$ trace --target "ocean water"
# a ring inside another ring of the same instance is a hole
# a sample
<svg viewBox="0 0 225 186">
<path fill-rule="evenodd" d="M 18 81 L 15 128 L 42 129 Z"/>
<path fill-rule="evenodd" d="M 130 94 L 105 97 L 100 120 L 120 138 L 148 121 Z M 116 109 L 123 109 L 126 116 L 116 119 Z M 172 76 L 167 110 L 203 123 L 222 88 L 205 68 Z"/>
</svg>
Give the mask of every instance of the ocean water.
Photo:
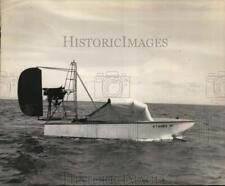
<svg viewBox="0 0 225 186">
<path fill-rule="evenodd" d="M 171 141 L 149 142 L 141 142 L 126 140 L 101 140 L 87 139 L 47 137 L 43 135 L 43 122 L 37 120 L 23 115 L 20 111 L 16 100 L 0 100 L 0 185 L 107 185 L 136 184 L 140 185 L 151 184 L 225 184 L 225 106 L 219 106 L 180 105 L 158 104 L 148 104 L 153 117 L 177 117 L 196 120 L 196 125 L 183 134 L 185 141 L 175 140 Z M 91 110 L 91 104 L 83 102 L 80 107 L 80 112 L 88 114 Z"/>
</svg>

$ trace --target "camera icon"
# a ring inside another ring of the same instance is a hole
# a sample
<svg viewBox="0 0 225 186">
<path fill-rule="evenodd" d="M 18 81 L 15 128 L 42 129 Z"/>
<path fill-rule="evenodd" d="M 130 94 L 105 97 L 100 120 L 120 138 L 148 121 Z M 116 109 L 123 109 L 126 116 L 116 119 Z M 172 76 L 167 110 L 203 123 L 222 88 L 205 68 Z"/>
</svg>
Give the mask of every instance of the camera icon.
<svg viewBox="0 0 225 186">
<path fill-rule="evenodd" d="M 215 73 L 213 74 L 209 74 L 206 80 L 206 96 L 209 98 L 225 98 L 225 71 L 221 71 L 216 74 Z"/>
<path fill-rule="evenodd" d="M 1 72 L 0 79 L 0 97 L 5 98 L 11 98 L 15 96 L 16 88 L 17 84 L 17 80 L 16 76 L 7 74 L 6 72 Z"/>
<path fill-rule="evenodd" d="M 95 76 L 94 85 L 94 94 L 95 98 L 109 98 L 107 97 L 116 98 L 126 98 L 130 97 L 130 77 L 127 75 L 123 73 L 122 74 L 116 71 L 109 71 L 105 73 L 99 73 Z"/>
</svg>

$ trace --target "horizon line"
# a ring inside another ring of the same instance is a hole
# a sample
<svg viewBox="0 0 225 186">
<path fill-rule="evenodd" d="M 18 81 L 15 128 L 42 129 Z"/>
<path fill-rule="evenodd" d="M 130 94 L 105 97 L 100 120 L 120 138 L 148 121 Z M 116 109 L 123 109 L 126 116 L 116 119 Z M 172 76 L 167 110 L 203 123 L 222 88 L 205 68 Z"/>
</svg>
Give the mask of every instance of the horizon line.
<svg viewBox="0 0 225 186">
<path fill-rule="evenodd" d="M 225 106 L 225 102 L 224 104 L 210 103 L 212 104 L 208 103 L 182 103 L 170 102 L 172 103 L 164 102 L 144 102 L 142 103 L 149 104 L 161 104 L 170 105 L 168 104 L 173 105 L 189 105 L 204 106 Z M 19 99 L 16 98 L 0 98 L 0 100 L 7 100 L 12 101 L 10 100 L 15 100 L 15 101 Z M 93 101 L 96 102 L 102 103 L 107 102 L 107 98 L 105 101 Z M 80 102 L 90 102 L 92 101 L 82 100 L 77 101 Z"/>
</svg>

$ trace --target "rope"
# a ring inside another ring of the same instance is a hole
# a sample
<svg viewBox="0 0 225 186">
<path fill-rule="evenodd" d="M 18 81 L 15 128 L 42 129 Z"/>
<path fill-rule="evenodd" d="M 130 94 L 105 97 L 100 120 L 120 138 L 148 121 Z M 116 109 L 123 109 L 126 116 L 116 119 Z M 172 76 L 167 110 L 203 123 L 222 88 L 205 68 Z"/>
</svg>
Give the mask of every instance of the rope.
<svg viewBox="0 0 225 186">
<path fill-rule="evenodd" d="M 90 94 L 83 81 L 78 73 L 77 74 L 78 78 L 83 86 L 88 95 L 92 102 L 95 108 L 97 109 L 97 108 Z"/>
<path fill-rule="evenodd" d="M 52 70 L 66 71 L 68 71 L 70 69 L 64 68 L 51 67 L 37 66 L 37 68 L 40 68 Z"/>
</svg>

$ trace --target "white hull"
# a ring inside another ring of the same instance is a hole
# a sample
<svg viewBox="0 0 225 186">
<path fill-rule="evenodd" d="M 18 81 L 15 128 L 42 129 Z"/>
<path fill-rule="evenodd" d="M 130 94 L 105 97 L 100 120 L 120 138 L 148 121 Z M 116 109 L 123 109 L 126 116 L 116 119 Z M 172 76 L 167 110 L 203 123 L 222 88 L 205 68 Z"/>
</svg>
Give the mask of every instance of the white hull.
<svg viewBox="0 0 225 186">
<path fill-rule="evenodd" d="M 120 139 L 143 140 L 150 140 L 171 139 L 175 135 L 177 135 L 192 127 L 195 123 L 192 121 L 181 121 L 167 122 L 152 122 L 140 123 L 118 124 L 120 123 L 114 124 L 92 124 L 66 123 L 62 124 L 58 123 L 45 124 L 44 129 L 44 135 L 51 136 L 67 137 L 88 138 L 95 138 L 116 139 Z"/>
</svg>

